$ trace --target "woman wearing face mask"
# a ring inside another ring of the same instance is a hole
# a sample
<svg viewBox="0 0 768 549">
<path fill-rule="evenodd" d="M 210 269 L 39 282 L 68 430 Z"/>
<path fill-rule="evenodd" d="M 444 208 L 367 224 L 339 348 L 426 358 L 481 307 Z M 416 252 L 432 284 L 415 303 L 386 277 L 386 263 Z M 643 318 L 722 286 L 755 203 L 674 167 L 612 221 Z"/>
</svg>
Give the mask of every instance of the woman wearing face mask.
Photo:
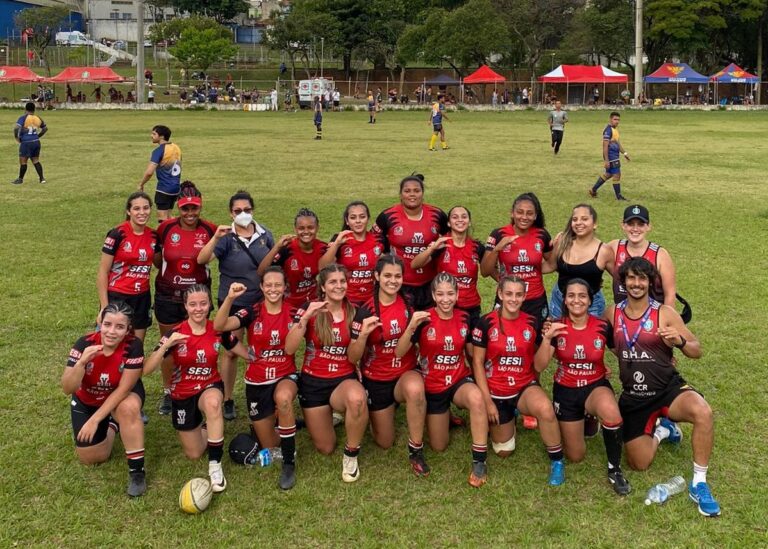
<svg viewBox="0 0 768 549">
<path fill-rule="evenodd" d="M 367 229 L 370 218 L 370 212 L 367 205 L 360 201 L 354 201 L 347 205 L 344 212 L 342 230 L 332 237 L 327 250 L 320 260 L 318 265 L 321 269 L 329 264 L 337 263 L 345 267 L 349 273 L 348 288 L 347 292 L 349 300 L 356 306 L 360 306 L 367 302 L 373 294 L 374 288 L 374 267 L 379 257 L 382 253 L 382 247 L 373 233 Z"/>
<path fill-rule="evenodd" d="M 100 308 L 97 325 L 101 316 L 101 312 L 109 302 L 121 301 L 129 305 L 134 313 L 132 319 L 135 336 L 143 341 L 147 329 L 152 323 L 151 312 L 150 273 L 155 253 L 159 251 L 158 239 L 155 231 L 147 226 L 152 206 L 151 198 L 145 193 L 138 190 L 129 196 L 126 205 L 126 221 L 108 232 L 104 242 L 97 277 L 97 285 Z"/>
<path fill-rule="evenodd" d="M 224 439 L 223 398 L 223 385 L 217 366 L 220 348 L 230 349 L 241 357 L 248 358 L 247 350 L 228 334 L 224 336 L 215 330 L 208 316 L 212 306 L 210 289 L 201 283 L 190 286 L 184 293 L 183 298 L 188 318 L 176 327 L 165 333 L 144 366 L 144 374 L 150 374 L 168 357 L 173 365 L 173 382 L 171 386 L 172 412 L 172 422 L 179 436 L 183 451 L 189 459 L 197 460 L 208 450 L 209 475 L 214 493 L 224 492 L 227 484 L 222 468 Z"/>
<path fill-rule="evenodd" d="M 448 213 L 448 224 L 450 231 L 448 235 L 440 237 L 429 245 L 425 250 L 415 257 L 411 263 L 412 268 L 419 269 L 431 262 L 435 263 L 438 273 L 444 272 L 450 274 L 457 280 L 458 288 L 458 297 L 457 308 L 467 312 L 470 320 L 470 326 L 474 326 L 480 317 L 481 307 L 481 298 L 477 286 L 480 263 L 485 253 L 485 249 L 481 243 L 470 236 L 471 220 L 471 214 L 468 209 L 462 206 L 454 206 Z"/>
<path fill-rule="evenodd" d="M 373 297 L 358 310 L 352 326 L 352 339 L 348 354 L 351 363 L 360 363 L 363 384 L 368 394 L 368 403 L 372 434 L 376 443 L 383 448 L 389 448 L 394 444 L 396 404 L 405 404 L 409 436 L 408 443 L 409 461 L 416 476 L 429 476 L 430 469 L 425 460 L 423 450 L 423 439 L 426 409 L 425 391 L 423 378 L 416 368 L 416 351 L 412 348 L 402 357 L 395 356 L 395 349 L 399 339 L 409 322 L 412 313 L 401 294 L 404 265 L 401 259 L 390 254 L 385 254 L 376 262 L 375 273 L 376 283 Z"/>
<path fill-rule="evenodd" d="M 253 429 L 262 448 L 273 448 L 279 445 L 282 451 L 283 461 L 279 482 L 280 489 L 289 490 L 295 485 L 295 443 L 296 423 L 293 407 L 298 391 L 298 378 L 293 354 L 288 354 L 285 349 L 287 335 L 293 323 L 293 312 L 284 299 L 286 285 L 284 273 L 279 267 L 271 266 L 262 275 L 261 288 L 265 298 L 250 309 L 244 308 L 232 311 L 231 305 L 246 288 L 241 284 L 235 283 L 230 286 L 229 293 L 217 312 L 214 322 L 214 329 L 231 331 L 247 327 L 248 343 L 251 354 L 245 376 L 245 386 L 246 400 Z M 277 434 L 275 428 L 275 412 L 279 412 Z"/>
<path fill-rule="evenodd" d="M 435 263 L 428 264 L 421 268 L 416 269 L 411 266 L 412 260 L 448 230 L 446 214 L 438 207 L 424 203 L 424 177 L 419 174 L 413 174 L 400 181 L 400 203 L 389 208 L 380 213 L 373 228 L 374 232 L 381 241 L 385 252 L 389 252 L 402 258 L 405 265 L 403 290 L 415 310 L 427 310 L 432 304 L 430 285 L 437 272 Z"/>
<path fill-rule="evenodd" d="M 70 351 L 66 367 L 61 379 L 61 386 L 66 395 L 71 395 L 71 415 L 77 455 L 81 463 L 89 465 L 106 462 L 111 454 L 115 438 L 119 430 L 128 462 L 130 481 L 127 492 L 130 497 L 142 496 L 146 490 L 144 466 L 144 427 L 140 413 L 144 398 L 144 390 L 141 379 L 144 356 L 142 341 L 131 334 L 131 322 L 132 310 L 126 303 L 117 301 L 106 304 L 99 317 L 100 331 L 85 335 L 75 343 Z"/>
<path fill-rule="evenodd" d="M 457 279 L 446 273 L 438 273 L 431 285 L 435 308 L 414 313 L 408 326 L 398 342 L 395 353 L 398 358 L 404 358 L 415 343 L 419 349 L 419 361 L 424 379 L 427 404 L 427 426 L 431 448 L 438 452 L 446 450 L 449 440 L 449 409 L 451 404 L 469 410 L 472 441 L 472 468 L 468 484 L 479 488 L 487 482 L 487 452 L 488 418 L 482 393 L 474 382 L 467 361 L 473 354 L 468 314 L 455 308 L 458 291 Z"/>
<path fill-rule="evenodd" d="M 154 264 L 159 270 L 155 283 L 155 304 L 154 308 L 160 333 L 164 334 L 187 318 L 187 314 L 182 295 L 193 284 L 204 284 L 210 288 L 211 282 L 209 268 L 197 262 L 197 257 L 202 248 L 210 241 L 217 228 L 215 224 L 200 217 L 202 206 L 202 195 L 193 182 L 184 180 L 181 184 L 178 202 L 179 216 L 165 221 L 158 227 L 157 232 L 161 253 L 155 255 Z M 172 361 L 168 360 L 163 363 L 162 370 L 164 397 L 160 404 L 159 413 L 163 415 L 171 414 L 170 384 L 173 367 Z"/>
<path fill-rule="evenodd" d="M 222 225 L 218 227 L 212 238 L 200 252 L 197 261 L 202 265 L 209 263 L 215 255 L 219 263 L 220 280 L 218 294 L 219 306 L 227 296 L 231 284 L 237 282 L 246 286 L 246 291 L 231 305 L 236 308 L 249 308 L 263 297 L 260 288 L 260 276 L 256 269 L 274 245 L 274 238 L 271 232 L 253 220 L 254 200 L 247 191 L 239 191 L 229 199 L 229 210 L 233 221 L 232 225 Z M 234 401 L 232 397 L 235 382 L 237 358 L 229 352 L 221 359 L 220 370 L 224 385 L 224 419 L 233 420 L 236 416 Z M 235 334 L 238 339 L 242 339 L 242 332 Z"/>
<path fill-rule="evenodd" d="M 315 295 L 317 290 L 316 277 L 320 269 L 319 264 L 321 258 L 327 250 L 327 244 L 317 238 L 319 227 L 319 221 L 317 216 L 313 211 L 302 207 L 296 214 L 294 222 L 295 234 L 282 236 L 262 260 L 259 266 L 259 275 L 263 274 L 269 266 L 276 265 L 282 268 L 286 276 L 287 288 L 286 302 L 296 310 Z"/>
</svg>

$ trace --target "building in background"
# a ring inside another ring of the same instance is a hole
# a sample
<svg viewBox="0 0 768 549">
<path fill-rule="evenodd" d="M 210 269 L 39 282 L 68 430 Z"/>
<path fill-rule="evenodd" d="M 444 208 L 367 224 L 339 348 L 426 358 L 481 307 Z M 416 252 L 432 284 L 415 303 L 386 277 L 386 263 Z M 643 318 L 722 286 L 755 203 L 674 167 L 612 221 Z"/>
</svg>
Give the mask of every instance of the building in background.
<svg viewBox="0 0 768 549">
<path fill-rule="evenodd" d="M 21 30 L 16 28 L 14 18 L 17 13 L 23 10 L 36 7 L 47 6 L 67 6 L 70 10 L 70 15 L 68 20 L 64 22 L 61 28 L 56 30 L 64 31 L 67 30 L 77 30 L 85 32 L 86 0 L 27 0 L 23 2 L 14 0 L 0 0 L 0 39 L 19 39 L 21 35 Z"/>
</svg>

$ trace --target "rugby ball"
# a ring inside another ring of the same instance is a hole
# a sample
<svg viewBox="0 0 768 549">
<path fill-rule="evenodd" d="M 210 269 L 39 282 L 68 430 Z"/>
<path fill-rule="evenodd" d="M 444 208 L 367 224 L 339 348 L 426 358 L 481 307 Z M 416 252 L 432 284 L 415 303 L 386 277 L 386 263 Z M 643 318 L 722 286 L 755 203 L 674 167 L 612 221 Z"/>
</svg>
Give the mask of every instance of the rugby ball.
<svg viewBox="0 0 768 549">
<path fill-rule="evenodd" d="M 182 511 L 189 514 L 197 514 L 206 510 L 210 503 L 212 496 L 212 487 L 210 481 L 204 478 L 193 478 L 184 485 L 179 496 L 179 504 Z"/>
</svg>

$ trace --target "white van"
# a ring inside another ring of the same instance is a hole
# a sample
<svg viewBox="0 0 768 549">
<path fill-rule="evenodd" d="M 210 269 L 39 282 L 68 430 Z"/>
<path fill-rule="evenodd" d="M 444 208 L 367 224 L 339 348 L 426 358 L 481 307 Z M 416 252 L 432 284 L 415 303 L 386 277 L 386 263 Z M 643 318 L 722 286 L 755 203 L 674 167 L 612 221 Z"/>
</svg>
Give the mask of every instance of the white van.
<svg viewBox="0 0 768 549">
<path fill-rule="evenodd" d="M 335 87 L 333 80 L 322 78 L 316 78 L 311 80 L 301 80 L 299 83 L 299 101 L 300 107 L 304 108 L 311 107 L 316 96 L 320 96 L 323 102 L 327 91 L 333 91 Z"/>
<path fill-rule="evenodd" d="M 71 46 L 90 45 L 93 43 L 86 35 L 79 31 L 67 31 L 56 33 L 55 40 L 57 45 L 67 45 Z"/>
</svg>

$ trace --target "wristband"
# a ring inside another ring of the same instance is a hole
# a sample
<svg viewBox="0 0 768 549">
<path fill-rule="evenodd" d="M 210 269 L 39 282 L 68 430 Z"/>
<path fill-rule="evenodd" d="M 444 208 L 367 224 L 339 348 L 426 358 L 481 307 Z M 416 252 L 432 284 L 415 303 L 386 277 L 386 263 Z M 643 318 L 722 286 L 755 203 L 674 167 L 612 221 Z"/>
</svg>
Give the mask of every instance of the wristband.
<svg viewBox="0 0 768 549">
<path fill-rule="evenodd" d="M 681 341 L 680 344 L 675 344 L 674 347 L 675 347 L 682 350 L 686 345 L 687 344 L 687 340 L 682 336 L 680 336 Z"/>
</svg>

